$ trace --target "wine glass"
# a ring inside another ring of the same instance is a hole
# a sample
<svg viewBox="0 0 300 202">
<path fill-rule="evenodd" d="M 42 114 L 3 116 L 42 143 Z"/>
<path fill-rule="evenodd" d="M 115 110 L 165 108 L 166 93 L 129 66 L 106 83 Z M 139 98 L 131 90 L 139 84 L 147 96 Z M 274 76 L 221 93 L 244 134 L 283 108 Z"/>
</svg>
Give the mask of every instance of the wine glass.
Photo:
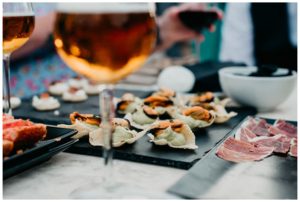
<svg viewBox="0 0 300 202">
<path fill-rule="evenodd" d="M 104 143 L 103 150 L 103 155 L 105 171 L 100 172 L 106 172 L 104 182 L 89 185 L 79 189 L 84 196 L 84 191 L 95 190 L 94 197 L 102 197 L 100 189 L 107 188 L 106 192 L 110 192 L 117 189 L 118 186 L 114 186 L 115 179 L 112 179 L 112 130 L 111 121 L 114 116 L 113 96 L 112 89 L 114 84 L 142 66 L 154 48 L 156 37 L 156 28 L 154 4 L 147 3 L 58 3 L 57 8 L 57 13 L 54 32 L 54 42 L 58 53 L 65 63 L 76 72 L 86 77 L 92 81 L 102 85 L 100 97 L 101 126 L 103 130 Z M 98 192 L 99 196 L 96 196 Z"/>
<path fill-rule="evenodd" d="M 35 22 L 34 14 L 31 3 L 3 3 L 3 49 L 4 83 L 5 86 L 4 91 L 4 113 L 8 113 L 8 114 L 12 115 L 12 111 L 10 99 L 11 95 L 10 94 L 10 65 L 9 65 L 11 53 L 25 44 L 28 40 L 33 31 Z"/>
</svg>

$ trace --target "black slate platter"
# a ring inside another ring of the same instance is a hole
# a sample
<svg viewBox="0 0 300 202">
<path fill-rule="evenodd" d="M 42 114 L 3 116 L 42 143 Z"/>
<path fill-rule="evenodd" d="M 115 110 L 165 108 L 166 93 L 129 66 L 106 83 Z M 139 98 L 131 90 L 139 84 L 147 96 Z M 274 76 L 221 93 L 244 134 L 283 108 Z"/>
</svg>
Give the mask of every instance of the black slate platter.
<svg viewBox="0 0 300 202">
<path fill-rule="evenodd" d="M 35 110 L 32 106 L 32 99 L 22 100 L 22 105 L 18 108 L 13 110 L 13 115 L 18 118 L 30 119 L 31 121 L 54 125 L 61 124 L 70 124 L 69 116 L 71 112 L 77 111 L 80 113 L 89 113 L 94 114 L 99 113 L 99 95 L 89 96 L 88 100 L 81 102 L 65 102 L 59 97 L 55 97 L 58 98 L 61 105 L 59 109 L 59 115 L 54 115 L 54 110 L 48 111 L 39 111 Z M 114 90 L 114 97 L 121 97 L 124 93 L 129 92 L 139 97 L 146 97 L 152 92 L 142 91 Z"/>
<path fill-rule="evenodd" d="M 201 160 L 190 169 L 187 174 L 167 191 L 185 198 L 194 199 L 297 199 L 297 158 L 289 156 L 283 156 L 273 155 L 257 162 L 237 163 L 226 161 L 217 157 L 215 153 L 218 147 L 223 141 L 222 141 Z M 236 128 L 229 133 L 227 137 L 232 136 L 240 125 L 240 123 Z M 268 123 L 273 123 L 275 121 L 267 119 Z M 290 122 L 296 125 L 296 122 Z"/>
<path fill-rule="evenodd" d="M 45 139 L 39 142 L 33 147 L 24 151 L 23 153 L 19 154 L 15 154 L 3 160 L 3 178 L 5 179 L 16 174 L 34 166 L 40 163 L 49 159 L 54 155 L 66 149 L 79 140 L 69 138 L 78 132 L 72 129 L 68 129 L 51 126 L 47 126 L 47 135 Z"/>
<path fill-rule="evenodd" d="M 199 148 L 195 150 L 190 150 L 174 149 L 167 146 L 158 146 L 153 144 L 149 142 L 149 137 L 146 135 L 133 144 L 129 145 L 125 145 L 119 148 L 116 148 L 114 154 L 114 158 L 139 162 L 167 166 L 174 167 L 182 169 L 188 169 L 196 163 L 200 159 L 221 140 L 223 139 L 225 135 L 229 132 L 242 120 L 248 115 L 252 115 L 257 112 L 252 108 L 243 107 L 245 108 L 231 108 L 227 109 L 230 111 L 232 110 L 238 112 L 238 116 L 231 119 L 227 122 L 223 124 L 214 124 L 209 127 L 205 129 L 199 130 L 195 132 L 196 138 L 196 143 Z M 95 147 L 89 144 L 87 137 L 86 139 L 82 139 L 66 151 L 73 153 L 89 155 L 100 156 L 102 155 L 102 151 L 101 147 Z"/>
</svg>

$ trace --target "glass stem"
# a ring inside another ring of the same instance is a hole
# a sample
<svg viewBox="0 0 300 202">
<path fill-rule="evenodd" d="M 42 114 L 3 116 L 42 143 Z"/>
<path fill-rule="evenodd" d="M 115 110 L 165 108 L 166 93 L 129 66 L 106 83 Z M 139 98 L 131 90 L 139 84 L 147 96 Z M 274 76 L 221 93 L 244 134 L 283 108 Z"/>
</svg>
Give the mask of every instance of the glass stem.
<svg viewBox="0 0 300 202">
<path fill-rule="evenodd" d="M 103 149 L 104 169 L 104 180 L 105 180 L 107 184 L 110 180 L 109 180 L 112 176 L 112 166 L 113 150 L 112 141 L 113 143 L 112 134 L 113 130 L 112 125 L 112 120 L 114 116 L 113 94 L 113 85 L 104 85 L 100 94 L 100 101 L 101 121 L 101 125 L 103 132 L 103 140 L 104 144 Z"/>
<path fill-rule="evenodd" d="M 12 115 L 11 100 L 10 101 L 11 96 L 10 91 L 10 71 L 9 67 L 10 59 L 10 54 L 5 54 L 4 56 L 3 54 L 4 71 L 4 80 L 5 84 L 4 95 L 4 113 L 6 113 Z"/>
</svg>

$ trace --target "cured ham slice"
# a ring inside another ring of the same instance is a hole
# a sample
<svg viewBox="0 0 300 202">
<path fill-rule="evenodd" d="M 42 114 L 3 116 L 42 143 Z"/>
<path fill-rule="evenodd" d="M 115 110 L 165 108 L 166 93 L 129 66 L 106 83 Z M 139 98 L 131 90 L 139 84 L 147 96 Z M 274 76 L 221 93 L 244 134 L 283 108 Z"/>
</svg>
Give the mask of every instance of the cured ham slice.
<svg viewBox="0 0 300 202">
<path fill-rule="evenodd" d="M 32 146 L 38 142 L 40 140 L 44 139 L 46 135 L 47 132 L 46 125 L 42 124 L 35 124 L 32 122 L 28 120 L 16 119 L 12 116 L 5 114 L 4 113 L 2 118 L 3 122 L 3 154 L 4 156 L 8 156 L 14 152 L 21 149 L 25 149 Z"/>
<path fill-rule="evenodd" d="M 40 140 L 44 139 L 46 135 L 46 126 L 43 124 L 35 124 L 31 126 L 27 126 L 8 128 L 4 130 L 3 131 L 3 140 L 8 140 L 13 142 L 14 144 L 14 149 L 16 150 L 21 149 L 25 147 L 29 147 L 33 145 Z"/>
<path fill-rule="evenodd" d="M 242 127 L 248 128 L 250 130 L 258 136 L 270 136 L 268 129 L 270 126 L 271 125 L 267 123 L 266 120 L 262 119 L 258 119 L 250 118 L 249 120 L 244 123 Z"/>
<path fill-rule="evenodd" d="M 256 136 L 253 132 L 246 128 L 240 128 L 235 135 L 235 139 L 251 143 L 255 144 L 259 144 L 265 146 L 274 147 L 274 152 L 286 154 L 289 150 L 290 146 L 290 138 L 289 138 L 284 135 L 279 134 L 274 136 Z"/>
<path fill-rule="evenodd" d="M 274 135 L 279 134 L 283 134 L 287 136 L 288 137 L 293 138 L 297 138 L 297 127 L 295 126 L 294 125 L 282 120 L 277 120 L 272 127 L 271 125 L 268 131 L 270 131 L 268 132 Z"/>
<path fill-rule="evenodd" d="M 291 156 L 297 157 L 297 139 L 296 138 L 292 138 L 291 140 L 291 144 L 289 153 L 287 153 Z"/>
<path fill-rule="evenodd" d="M 14 120 L 10 120 L 3 122 L 3 130 L 10 128 L 19 127 L 26 126 L 30 126 L 34 125 L 31 121 L 27 120 L 17 119 L 12 119 Z"/>
<path fill-rule="evenodd" d="M 248 142 L 252 141 L 250 140 L 257 137 L 256 134 L 255 134 L 250 130 L 247 128 L 239 128 L 236 133 L 235 135 L 235 139 L 247 142 Z"/>
<path fill-rule="evenodd" d="M 273 152 L 276 153 L 288 154 L 292 156 L 297 157 L 297 127 L 283 120 L 278 120 L 272 125 L 268 124 L 266 120 L 262 119 L 255 118 L 249 118 L 236 132 L 234 137 L 229 137 L 218 149 L 216 153 L 217 156 L 225 160 L 236 162 L 254 161 L 261 160 L 266 157 L 272 154 Z"/>
<path fill-rule="evenodd" d="M 8 114 L 3 114 L 2 118 L 3 122 L 3 123 L 7 121 L 15 119 L 14 118 L 14 117 Z"/>
<path fill-rule="evenodd" d="M 3 140 L 3 156 L 8 156 L 13 150 L 14 145 L 12 141 L 8 140 Z"/>
<path fill-rule="evenodd" d="M 278 135 L 270 137 L 259 137 L 255 138 L 250 142 L 257 144 L 267 146 L 273 146 L 274 148 L 274 152 L 276 153 L 280 153 L 285 154 L 289 151 L 290 145 L 290 139 L 283 135 L 279 134 Z"/>
<path fill-rule="evenodd" d="M 237 163 L 251 161 L 258 161 L 263 159 L 272 154 L 274 147 L 271 147 L 255 144 L 234 139 L 233 137 L 229 137 L 218 149 L 216 153 L 217 156 L 225 160 L 235 162 Z"/>
</svg>

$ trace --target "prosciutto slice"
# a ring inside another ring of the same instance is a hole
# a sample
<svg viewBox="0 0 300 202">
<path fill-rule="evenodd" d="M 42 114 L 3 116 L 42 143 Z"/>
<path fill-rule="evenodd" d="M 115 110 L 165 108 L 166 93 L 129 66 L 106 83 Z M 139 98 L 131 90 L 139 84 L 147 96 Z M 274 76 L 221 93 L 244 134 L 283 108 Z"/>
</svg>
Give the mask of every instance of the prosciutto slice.
<svg viewBox="0 0 300 202">
<path fill-rule="evenodd" d="M 292 138 L 291 140 L 291 144 L 289 153 L 288 153 L 290 156 L 297 157 L 297 139 L 296 138 Z"/>
<path fill-rule="evenodd" d="M 274 135 L 278 134 L 282 134 L 285 135 L 290 138 L 297 138 L 297 127 L 292 124 L 289 123 L 283 120 L 278 120 L 272 125 L 274 126 L 270 126 L 268 130 L 269 132 L 270 133 Z"/>
<path fill-rule="evenodd" d="M 274 147 L 270 147 L 257 144 L 253 144 L 251 143 L 238 140 L 232 137 L 229 137 L 218 149 L 216 153 L 217 156 L 225 160 L 235 162 L 237 163 L 251 161 L 259 161 L 272 154 Z"/>
<path fill-rule="evenodd" d="M 3 130 L 10 128 L 20 127 L 25 126 L 30 126 L 34 125 L 31 121 L 27 120 L 17 119 L 11 119 L 13 120 L 4 121 L 3 124 Z"/>
<path fill-rule="evenodd" d="M 24 149 L 32 146 L 40 140 L 44 139 L 46 135 L 47 132 L 46 125 L 42 124 L 35 124 L 29 120 L 15 119 L 12 116 L 5 114 L 2 119 L 3 121 L 3 154 L 4 156 L 8 156 L 14 151 L 16 151 L 20 149 Z"/>
<path fill-rule="evenodd" d="M 290 138 L 289 138 L 284 135 L 280 134 L 273 136 L 256 136 L 253 132 L 246 128 L 240 128 L 235 135 L 235 139 L 251 143 L 270 147 L 274 147 L 274 152 L 286 154 L 289 150 L 290 146 Z"/>
<path fill-rule="evenodd" d="M 258 119 L 250 118 L 249 120 L 244 123 L 242 127 L 247 128 L 251 131 L 258 136 L 270 136 L 268 129 L 270 126 L 271 125 L 267 123 L 265 119 Z"/>
</svg>

